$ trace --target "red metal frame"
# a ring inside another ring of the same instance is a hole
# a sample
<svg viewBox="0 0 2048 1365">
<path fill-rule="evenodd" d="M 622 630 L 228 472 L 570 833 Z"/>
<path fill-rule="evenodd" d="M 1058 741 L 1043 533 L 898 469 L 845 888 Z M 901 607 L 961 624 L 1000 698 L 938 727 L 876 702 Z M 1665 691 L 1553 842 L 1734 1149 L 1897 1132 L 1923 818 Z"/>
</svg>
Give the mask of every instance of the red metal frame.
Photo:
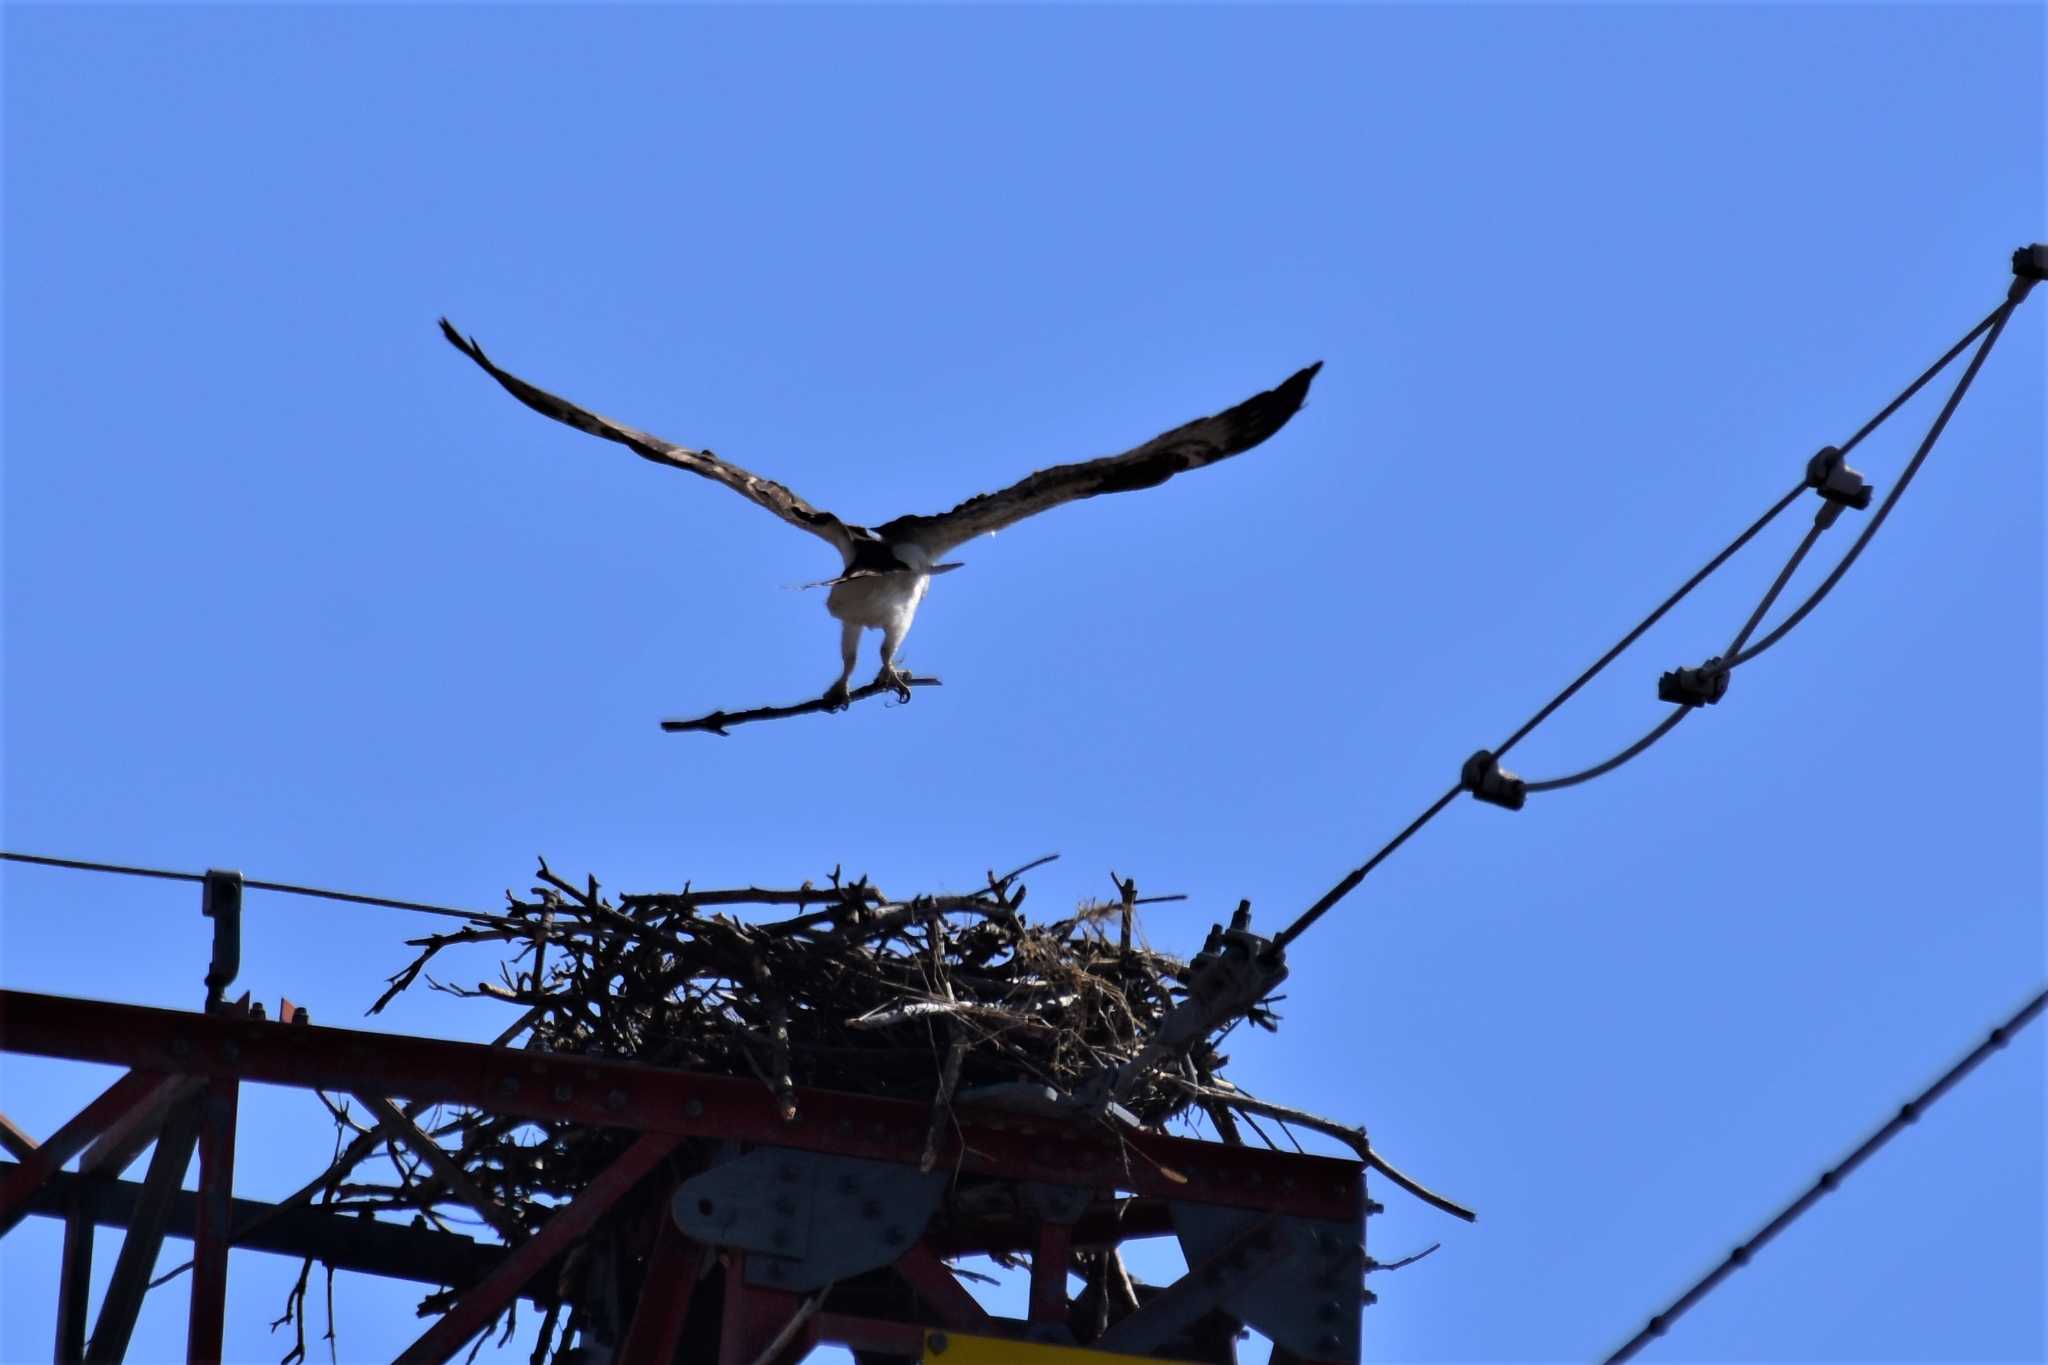
<svg viewBox="0 0 2048 1365">
<path fill-rule="evenodd" d="M 927 1106 L 836 1092 L 799 1091 L 797 1118 L 784 1120 L 777 1097 L 754 1081 L 497 1047 L 0 990 L 0 1043 L 7 1051 L 127 1066 L 132 1070 L 0 1180 L 0 1216 L 17 1220 L 33 1203 L 50 1212 L 62 1162 L 94 1141 L 111 1175 L 163 1123 L 168 1131 L 141 1195 L 124 1260 L 139 1257 L 164 1235 L 176 1196 L 178 1130 L 197 1135 L 200 1164 L 189 1352 L 195 1361 L 220 1356 L 228 1244 L 237 1222 L 231 1192 L 237 1095 L 243 1081 L 467 1105 L 495 1113 L 638 1132 L 635 1143 L 539 1231 L 499 1257 L 400 1358 L 409 1361 L 445 1361 L 519 1296 L 545 1293 L 546 1270 L 690 1136 L 918 1164 L 931 1126 Z M 719 1365 L 748 1365 L 785 1334 L 778 1361 L 796 1360 L 818 1341 L 917 1356 L 927 1330 L 938 1328 L 1002 1335 L 1065 1324 L 1072 1251 L 1169 1231 L 1168 1200 L 1227 1206 L 1282 1216 L 1356 1221 L 1365 1202 L 1361 1164 L 980 1109 L 961 1109 L 936 1158 L 946 1168 L 1007 1183 L 1040 1182 L 1136 1196 L 1063 1222 L 1019 1211 L 967 1226 L 942 1218 L 891 1267 L 925 1307 L 920 1322 L 835 1311 L 813 1297 L 746 1283 L 744 1254 L 724 1252 Z M 665 1365 L 674 1358 L 708 1255 L 664 1216 L 644 1224 L 648 1272 L 637 1309 L 623 1326 L 622 1365 Z M 998 1248 L 1032 1253 L 1028 1323 L 989 1316 L 942 1257 Z M 59 1358 L 79 1349 L 92 1217 L 75 1211 L 67 1224 L 68 1274 L 60 1299 Z M 111 1296 L 98 1327 L 118 1356 L 133 1309 Z"/>
<path fill-rule="evenodd" d="M 198 1156 L 200 1168 L 188 1330 L 188 1361 L 215 1361 L 223 1358 L 228 1254 L 231 1234 L 232 1180 L 239 1101 L 239 1082 L 231 1076 L 212 1078 L 197 1103 L 199 1108 Z"/>
<path fill-rule="evenodd" d="M 165 1077 L 149 1071 L 132 1070 L 111 1085 L 49 1138 L 33 1148 L 0 1186 L 0 1235 L 11 1229 L 25 1213 L 30 1196 L 73 1155 L 83 1149 L 99 1135 L 147 1106 Z M 29 1051 L 13 1044 L 10 1012 L 0 1003 L 0 1036 L 9 1051 Z"/>
<path fill-rule="evenodd" d="M 501 1313 L 533 1273 L 569 1247 L 681 1141 L 675 1135 L 647 1133 L 588 1184 L 583 1193 L 551 1218 L 541 1231 L 515 1249 L 485 1280 L 461 1296 L 453 1307 L 398 1358 L 403 1362 L 436 1362 L 445 1360 Z"/>
<path fill-rule="evenodd" d="M 705 1252 L 683 1234 L 673 1218 L 662 1218 L 648 1266 L 646 1284 L 619 1355 L 618 1365 L 666 1365 L 674 1359 L 697 1284 L 708 1265 Z"/>
</svg>

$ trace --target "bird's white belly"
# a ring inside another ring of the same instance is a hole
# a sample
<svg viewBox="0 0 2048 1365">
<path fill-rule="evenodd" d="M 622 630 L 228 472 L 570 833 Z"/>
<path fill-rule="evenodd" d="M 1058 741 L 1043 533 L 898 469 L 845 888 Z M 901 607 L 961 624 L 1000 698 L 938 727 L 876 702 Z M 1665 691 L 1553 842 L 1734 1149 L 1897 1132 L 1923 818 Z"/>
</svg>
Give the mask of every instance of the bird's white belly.
<svg viewBox="0 0 2048 1365">
<path fill-rule="evenodd" d="M 839 620 L 869 628 L 907 630 L 930 581 L 929 574 L 901 571 L 861 576 L 836 583 L 830 589 L 826 603 L 828 611 Z"/>
</svg>

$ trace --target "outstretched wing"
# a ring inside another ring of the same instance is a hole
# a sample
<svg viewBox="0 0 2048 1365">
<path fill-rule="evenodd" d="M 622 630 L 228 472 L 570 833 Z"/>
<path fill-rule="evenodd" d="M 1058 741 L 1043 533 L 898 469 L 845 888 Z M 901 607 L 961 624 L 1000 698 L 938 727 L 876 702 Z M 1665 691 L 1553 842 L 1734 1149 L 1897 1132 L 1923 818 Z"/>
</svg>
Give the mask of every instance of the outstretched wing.
<svg viewBox="0 0 2048 1365">
<path fill-rule="evenodd" d="M 938 516 L 903 516 L 874 529 L 888 542 L 911 541 L 935 556 L 968 540 L 1076 499 L 1157 486 L 1179 473 L 1199 468 L 1251 449 L 1279 431 L 1299 409 L 1322 362 L 1316 362 L 1280 384 L 1225 411 L 1173 429 L 1125 453 L 1040 470 L 1003 491 L 979 495 Z"/>
<path fill-rule="evenodd" d="M 643 458 L 712 479 L 789 522 L 830 542 L 845 555 L 851 555 L 852 538 L 839 518 L 817 509 L 779 483 L 759 477 L 706 451 L 681 447 L 589 411 L 530 384 L 496 366 L 473 339 L 463 337 L 445 317 L 439 324 L 448 341 L 472 360 L 522 403 L 542 414 L 587 433 L 625 445 Z"/>
</svg>

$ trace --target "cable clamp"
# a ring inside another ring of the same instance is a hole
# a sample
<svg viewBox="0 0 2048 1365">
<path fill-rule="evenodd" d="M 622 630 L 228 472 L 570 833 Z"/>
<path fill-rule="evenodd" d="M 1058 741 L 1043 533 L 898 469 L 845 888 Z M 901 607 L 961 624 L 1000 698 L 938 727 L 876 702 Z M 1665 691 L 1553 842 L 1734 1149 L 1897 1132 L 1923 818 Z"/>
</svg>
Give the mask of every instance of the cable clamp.
<svg viewBox="0 0 2048 1365">
<path fill-rule="evenodd" d="M 1658 685 L 1658 696 L 1661 701 L 1694 707 L 1718 703 L 1726 695 L 1731 674 L 1720 656 L 1715 656 L 1696 668 L 1680 668 L 1661 674 Z"/>
<path fill-rule="evenodd" d="M 2048 244 L 2039 243 L 2017 249 L 2013 256 L 2013 272 L 2015 277 L 2008 290 L 2007 301 L 2015 305 L 2024 300 L 2036 283 L 2048 278 Z"/>
<path fill-rule="evenodd" d="M 1461 771 L 1461 786 L 1478 800 L 1512 810 L 1522 810 L 1526 797 L 1526 783 L 1518 776 L 1501 768 L 1493 752 L 1481 749 L 1465 762 Z"/>
<path fill-rule="evenodd" d="M 1862 510 L 1867 508 L 1872 500 L 1873 490 L 1861 473 L 1848 466 L 1841 451 L 1833 446 L 1825 446 L 1811 458 L 1807 468 L 1806 483 L 1830 503 Z"/>
</svg>

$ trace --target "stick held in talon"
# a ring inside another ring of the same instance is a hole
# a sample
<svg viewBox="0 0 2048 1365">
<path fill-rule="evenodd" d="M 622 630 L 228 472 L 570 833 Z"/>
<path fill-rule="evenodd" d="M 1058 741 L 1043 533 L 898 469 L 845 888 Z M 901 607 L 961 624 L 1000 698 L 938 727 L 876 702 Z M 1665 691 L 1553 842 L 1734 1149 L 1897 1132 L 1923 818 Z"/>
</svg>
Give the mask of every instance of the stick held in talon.
<svg viewBox="0 0 2048 1365">
<path fill-rule="evenodd" d="M 770 706 L 735 712 L 719 710 L 691 719 L 665 719 L 660 724 L 664 733 L 705 732 L 726 735 L 730 726 L 815 713 L 828 713 L 843 710 L 855 702 L 886 693 L 894 693 L 900 701 L 909 701 L 912 688 L 943 685 L 938 677 L 899 674 L 892 680 L 879 679 L 848 693 L 839 685 L 817 698 L 786 706 Z"/>
</svg>

